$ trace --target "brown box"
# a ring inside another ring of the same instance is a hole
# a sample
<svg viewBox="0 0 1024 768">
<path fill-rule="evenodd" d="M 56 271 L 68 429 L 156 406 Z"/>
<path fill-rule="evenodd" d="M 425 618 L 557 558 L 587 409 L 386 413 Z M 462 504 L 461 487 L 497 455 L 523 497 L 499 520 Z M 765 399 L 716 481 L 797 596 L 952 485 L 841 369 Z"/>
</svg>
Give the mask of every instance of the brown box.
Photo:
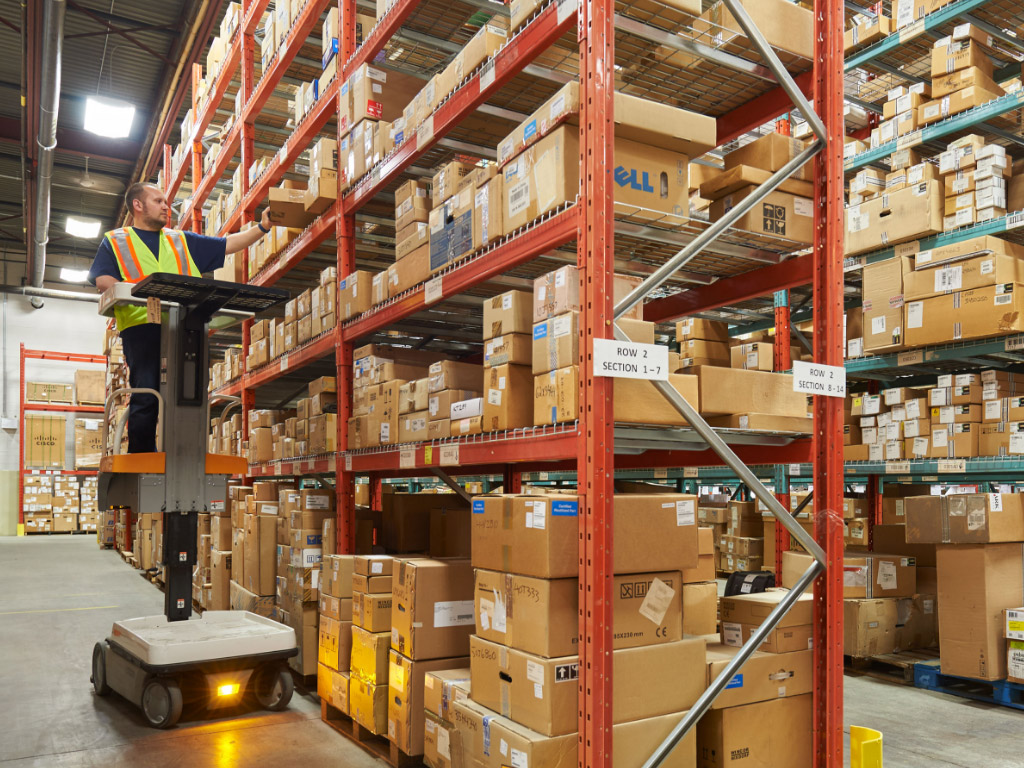
<svg viewBox="0 0 1024 768">
<path fill-rule="evenodd" d="M 844 581 L 844 598 L 905 597 L 916 593 L 916 560 L 912 557 L 872 553 L 868 555 L 856 555 L 848 554 L 844 559 L 843 571 Z"/>
<path fill-rule="evenodd" d="M 354 592 L 352 606 L 352 623 L 372 633 L 386 632 L 391 631 L 392 593 L 382 594 Z"/>
<path fill-rule="evenodd" d="M 551 736 L 574 733 L 578 725 L 575 703 L 577 698 L 578 656 L 563 656 L 550 659 L 501 646 L 474 635 L 471 639 L 470 663 L 471 671 L 471 696 L 474 701 L 545 735 Z M 622 722 L 687 710 L 704 690 L 705 638 L 692 638 L 658 645 L 612 651 L 612 673 L 618 680 L 645 680 L 644 686 L 616 686 L 612 708 L 615 721 Z M 675 670 L 673 675 L 658 674 L 665 669 Z"/>
<path fill-rule="evenodd" d="M 67 419 L 65 415 L 30 414 L 25 416 L 25 467 L 36 469 L 65 469 L 65 436 Z"/>
<path fill-rule="evenodd" d="M 485 300 L 483 304 L 483 341 L 510 334 L 530 334 L 533 330 L 532 316 L 533 310 L 533 296 L 530 292 L 513 290 Z"/>
<path fill-rule="evenodd" d="M 373 273 L 361 270 L 351 274 L 338 282 L 339 295 L 338 304 L 341 319 L 345 320 L 363 313 L 373 307 L 371 287 Z"/>
<path fill-rule="evenodd" d="M 739 218 L 733 226 L 739 230 L 805 244 L 811 243 L 813 234 L 813 203 L 810 198 L 796 196 L 787 192 L 775 191 L 768 195 L 751 210 Z M 728 194 L 712 202 L 710 209 L 710 221 L 717 221 L 722 218 L 745 198 L 754 193 L 759 188 L 752 185 Z"/>
<path fill-rule="evenodd" d="M 892 258 L 866 265 L 863 269 L 863 287 L 862 292 L 864 352 L 874 352 L 901 348 L 904 339 L 903 306 L 903 277 L 910 271 L 911 261 L 898 255 Z"/>
<path fill-rule="evenodd" d="M 1024 505 L 1021 494 L 951 494 L 943 496 L 915 496 L 905 500 L 907 542 L 937 544 L 980 544 L 1002 542 L 1024 542 Z"/>
<path fill-rule="evenodd" d="M 532 341 L 529 333 L 515 333 L 497 337 L 487 340 L 484 346 L 484 369 L 507 364 L 526 367 L 528 371 L 532 363 Z"/>
<path fill-rule="evenodd" d="M 350 661 L 352 646 L 352 621 L 341 621 L 322 615 L 319 620 L 318 641 L 318 662 L 336 671 L 347 672 L 350 667 Z"/>
<path fill-rule="evenodd" d="M 931 67 L 931 75 L 935 78 L 940 78 L 956 71 L 971 68 L 977 68 L 990 77 L 994 74 L 994 66 L 985 48 L 973 39 L 955 39 L 951 36 L 936 42 L 932 50 Z"/>
<path fill-rule="evenodd" d="M 471 673 L 468 664 L 462 667 L 437 670 L 426 673 L 424 680 L 424 707 L 427 711 L 436 715 L 442 720 L 449 722 L 453 721 L 452 710 L 455 702 L 469 699 L 470 677 Z"/>
<path fill-rule="evenodd" d="M 684 583 L 682 591 L 683 613 L 683 631 L 685 635 L 695 636 L 713 634 L 717 631 L 717 606 L 718 594 L 716 581 L 695 583 Z"/>
<path fill-rule="evenodd" d="M 697 764 L 702 768 L 724 768 L 733 765 L 729 755 L 740 755 L 756 758 L 758 764 L 768 766 L 810 766 L 812 759 L 812 696 L 807 694 L 723 709 L 713 709 L 698 723 L 697 734 L 700 754 L 706 756 Z"/>
<path fill-rule="evenodd" d="M 799 696 L 813 691 L 812 674 L 813 651 L 809 649 L 782 654 L 778 654 L 755 651 L 744 665 L 742 677 L 736 676 L 711 706 L 713 710 L 728 709 L 756 702 Z M 712 683 L 740 649 L 719 643 L 709 643 L 707 650 L 707 684 Z M 779 685 L 780 680 L 785 680 L 785 685 Z"/>
<path fill-rule="evenodd" d="M 931 124 L 989 102 L 1003 95 L 1002 89 L 997 87 L 996 91 L 990 91 L 980 86 L 971 86 L 951 93 L 939 99 L 924 103 L 917 109 L 918 122 L 922 127 Z"/>
<path fill-rule="evenodd" d="M 1002 95 L 1002 88 L 996 84 L 989 73 L 978 67 L 967 67 L 932 79 L 932 97 L 936 99 L 970 87 L 979 87 L 991 93 Z"/>
<path fill-rule="evenodd" d="M 724 169 L 728 171 L 739 166 L 749 166 L 773 172 L 779 170 L 788 162 L 805 149 L 803 143 L 792 137 L 772 132 L 726 154 L 724 158 Z M 795 173 L 794 178 L 805 181 L 812 180 L 812 164 L 808 163 Z M 781 12 L 783 4 L 772 0 L 770 4 L 778 6 Z M 749 11 L 756 3 L 748 3 L 743 4 Z"/>
<path fill-rule="evenodd" d="M 472 230 L 474 250 L 480 250 L 499 240 L 505 233 L 502 201 L 504 177 L 499 174 L 478 187 L 475 192 Z"/>
<path fill-rule="evenodd" d="M 563 266 L 534 280 L 533 303 L 533 320 L 535 324 L 556 316 L 580 309 L 579 282 L 579 270 L 574 266 Z M 615 302 L 623 299 L 641 283 L 639 278 L 622 275 L 615 275 L 613 282 Z M 625 314 L 623 318 L 643 320 L 642 306 L 638 304 Z"/>
<path fill-rule="evenodd" d="M 534 402 L 532 394 L 534 379 L 530 366 L 504 364 L 487 368 L 484 377 L 484 390 L 482 424 L 482 431 L 498 431 L 519 428 L 533 425 Z"/>
<path fill-rule="evenodd" d="M 939 642 L 942 650 L 941 669 L 944 674 L 991 680 L 1004 679 L 1007 674 L 1007 657 L 1004 636 L 1004 611 L 1020 606 L 1024 600 L 1024 567 L 1021 544 L 1016 543 L 975 545 L 943 545 L 938 548 L 938 598 L 941 609 L 939 619 Z"/>
<path fill-rule="evenodd" d="M 548 658 L 578 653 L 579 587 L 576 578 L 545 579 L 477 569 L 475 591 L 476 634 L 484 639 Z M 617 649 L 675 641 L 683 638 L 683 612 L 680 574 L 676 572 L 616 576 L 613 583 L 613 648 Z"/>
<path fill-rule="evenodd" d="M 427 673 L 467 665 L 468 657 L 414 661 L 391 649 L 389 659 L 388 689 L 388 739 L 407 755 L 418 755 L 424 753 L 425 716 L 424 698 L 424 678 Z"/>
<path fill-rule="evenodd" d="M 392 642 L 394 649 L 413 659 L 450 658 L 468 653 L 468 639 L 474 627 L 472 569 L 468 560 L 438 560 L 413 559 L 397 561 L 393 578 Z"/>
<path fill-rule="evenodd" d="M 991 253 L 936 267 L 932 269 L 918 269 L 904 274 L 904 295 L 907 302 L 944 294 L 952 293 L 956 290 L 968 290 L 1008 283 L 1024 283 L 1024 260 L 1013 255 Z"/>
<path fill-rule="evenodd" d="M 695 370 L 699 381 L 700 399 L 700 414 L 706 416 L 755 413 L 803 417 L 807 416 L 807 397 L 801 393 L 793 391 L 792 378 L 787 374 L 744 370 L 710 366 L 701 366 Z"/>
<path fill-rule="evenodd" d="M 472 550 L 474 567 L 548 578 L 572 577 L 578 573 L 578 497 L 566 494 L 544 496 L 508 496 L 478 497 L 473 500 Z M 616 494 L 614 498 L 614 572 L 620 574 L 687 569 L 698 565 L 698 536 L 696 522 L 696 497 L 682 494 Z"/>
<path fill-rule="evenodd" d="M 925 181 L 846 208 L 846 223 L 845 252 L 850 256 L 934 234 L 943 231 L 942 210 L 944 198 L 942 184 L 937 181 Z"/>
<path fill-rule="evenodd" d="M 245 515 L 244 560 L 244 586 L 246 590 L 258 596 L 271 596 L 275 594 L 277 533 L 278 518 L 267 515 Z"/>
<path fill-rule="evenodd" d="M 474 390 L 479 387 L 482 376 L 482 369 L 479 365 L 446 360 L 431 364 L 429 368 L 428 385 L 428 391 L 433 394 L 448 390 Z"/>
<path fill-rule="evenodd" d="M 689 317 L 676 322 L 676 340 L 682 343 L 695 339 L 718 342 L 728 344 L 730 340 L 727 323 L 720 321 L 709 320 L 700 318 Z"/>
<path fill-rule="evenodd" d="M 353 681 L 358 679 L 373 685 L 386 685 L 388 673 L 388 660 L 391 632 L 372 633 L 353 624 L 351 628 L 352 639 L 351 654 L 351 669 Z"/>
<path fill-rule="evenodd" d="M 908 346 L 916 346 L 1014 333 L 1024 330 L 1024 291 L 1019 284 L 1009 283 L 947 294 L 905 304 L 906 328 L 906 342 Z"/>
<path fill-rule="evenodd" d="M 376 685 L 357 678 L 353 672 L 350 678 L 350 685 L 348 703 L 350 716 L 359 724 L 376 735 L 384 736 L 387 732 L 389 686 L 385 683 Z"/>
<path fill-rule="evenodd" d="M 75 371 L 75 385 L 76 403 L 83 404 L 103 405 L 105 401 L 105 384 L 106 376 L 105 371 L 80 369 Z"/>
</svg>

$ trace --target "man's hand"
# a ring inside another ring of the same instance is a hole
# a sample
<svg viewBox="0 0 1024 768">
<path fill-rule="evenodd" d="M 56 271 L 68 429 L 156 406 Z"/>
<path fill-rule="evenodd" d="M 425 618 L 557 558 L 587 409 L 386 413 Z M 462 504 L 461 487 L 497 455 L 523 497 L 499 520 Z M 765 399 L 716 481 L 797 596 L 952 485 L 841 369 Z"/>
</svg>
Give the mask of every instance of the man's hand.
<svg viewBox="0 0 1024 768">
<path fill-rule="evenodd" d="M 120 281 L 113 277 L 108 275 L 101 275 L 97 277 L 95 285 L 98 292 L 101 294 Z"/>
<path fill-rule="evenodd" d="M 273 225 L 270 218 L 270 210 L 269 206 L 263 210 L 261 220 L 261 224 L 264 229 L 270 229 Z"/>
<path fill-rule="evenodd" d="M 228 235 L 225 239 L 226 254 L 230 254 L 238 252 L 254 244 L 263 237 L 265 233 L 255 224 L 246 229 L 234 234 Z M 272 225 L 269 216 L 269 207 L 263 211 L 260 224 L 265 228 L 269 230 Z"/>
</svg>

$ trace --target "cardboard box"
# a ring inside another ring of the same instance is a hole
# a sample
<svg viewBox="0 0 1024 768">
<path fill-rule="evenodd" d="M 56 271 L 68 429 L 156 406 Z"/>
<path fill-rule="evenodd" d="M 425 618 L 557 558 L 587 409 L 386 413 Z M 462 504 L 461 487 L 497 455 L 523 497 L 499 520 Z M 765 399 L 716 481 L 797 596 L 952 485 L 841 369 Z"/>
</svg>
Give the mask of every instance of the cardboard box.
<svg viewBox="0 0 1024 768">
<path fill-rule="evenodd" d="M 354 674 L 350 677 L 349 702 L 349 713 L 352 719 L 376 735 L 385 736 L 387 732 L 389 686 L 385 684 L 375 685 L 356 678 Z"/>
<path fill-rule="evenodd" d="M 468 663 L 467 657 L 414 661 L 391 649 L 389 659 L 388 688 L 388 739 L 409 756 L 424 753 L 425 712 L 424 703 L 425 699 L 424 678 L 427 673 L 461 666 Z"/>
<path fill-rule="evenodd" d="M 472 550 L 474 567 L 546 578 L 572 577 L 577 574 L 578 525 L 578 499 L 575 495 L 559 494 L 546 496 L 510 496 L 478 497 L 473 500 Z M 696 522 L 696 497 L 679 494 L 616 494 L 614 500 L 615 572 L 620 574 L 680 570 L 698 565 L 698 536 Z"/>
<path fill-rule="evenodd" d="M 980 86 L 971 86 L 951 93 L 939 99 L 924 103 L 917 110 L 917 121 L 922 127 L 942 120 L 986 103 L 1003 95 L 1002 90 L 998 88 L 994 91 L 989 91 Z"/>
<path fill-rule="evenodd" d="M 391 636 L 391 632 L 373 633 L 352 624 L 351 669 L 353 682 L 358 679 L 371 685 L 386 685 L 388 672 L 388 658 Z"/>
<path fill-rule="evenodd" d="M 353 596 L 352 611 L 352 623 L 372 633 L 387 632 L 391 630 L 392 597 L 391 593 L 379 594 L 355 592 Z"/>
<path fill-rule="evenodd" d="M 25 386 L 25 401 L 64 404 L 71 404 L 73 400 L 73 393 L 72 386 L 68 384 L 26 381 Z"/>
<path fill-rule="evenodd" d="M 812 672 L 813 651 L 809 649 L 794 652 L 779 654 L 756 651 L 749 658 L 741 672 L 734 677 L 712 705 L 712 710 L 729 709 L 756 702 L 800 696 L 813 691 Z M 705 686 L 713 682 L 738 652 L 738 648 L 712 642 L 707 646 L 707 676 Z M 785 681 L 785 685 L 778 685 L 781 680 Z"/>
<path fill-rule="evenodd" d="M 933 48 L 931 62 L 931 73 L 933 77 L 940 78 L 953 72 L 971 67 L 978 68 L 987 75 L 991 77 L 994 71 L 993 63 L 985 49 L 979 42 L 972 39 L 955 39 L 952 35 L 937 41 Z"/>
<path fill-rule="evenodd" d="M 561 126 L 535 144 L 526 149 L 503 168 L 503 218 L 505 231 L 511 233 L 576 196 L 579 179 L 579 161 L 578 130 L 573 126 Z M 689 218 L 688 168 L 689 158 L 683 154 L 617 138 L 615 142 L 616 164 L 622 170 L 616 173 L 615 204 L 618 211 L 644 219 L 662 219 L 668 216 Z M 665 195 L 654 183 L 658 179 L 667 180 Z"/>
<path fill-rule="evenodd" d="M 695 636 L 713 634 L 717 631 L 717 608 L 718 594 L 716 581 L 696 583 L 684 583 L 682 590 L 683 612 L 683 631 L 685 635 Z"/>
<path fill-rule="evenodd" d="M 534 279 L 533 304 L 533 320 L 534 324 L 580 309 L 580 280 L 578 267 L 567 265 Z M 639 278 L 623 275 L 615 275 L 613 279 L 614 301 L 618 302 L 627 297 L 642 282 Z M 639 303 L 624 314 L 623 319 L 643 320 L 643 308 Z"/>
<path fill-rule="evenodd" d="M 989 254 L 939 266 L 933 269 L 917 269 L 904 275 L 904 293 L 906 302 L 927 298 L 960 290 L 971 290 L 983 287 L 1009 283 L 1024 283 L 1024 260 L 1011 255 Z"/>
<path fill-rule="evenodd" d="M 103 405 L 105 401 L 105 387 L 106 375 L 105 371 L 80 369 L 75 371 L 75 387 L 76 403 L 83 404 Z"/>
<path fill-rule="evenodd" d="M 871 553 L 873 554 L 860 556 L 848 555 L 844 558 L 844 598 L 905 597 L 916 593 L 916 560 L 912 557 Z"/>
<path fill-rule="evenodd" d="M 695 370 L 699 382 L 701 415 L 707 416 L 754 413 L 802 417 L 807 416 L 807 401 L 805 395 L 793 391 L 791 377 L 785 374 L 707 366 L 701 366 Z"/>
<path fill-rule="evenodd" d="M 897 606 L 900 598 L 878 598 L 874 599 L 844 599 L 844 637 L 843 650 L 845 655 L 857 658 L 863 658 L 896 652 L 897 648 L 896 640 Z"/>
<path fill-rule="evenodd" d="M 991 680 L 1003 679 L 1007 674 L 1007 658 L 1003 637 L 1005 629 L 1004 611 L 1019 606 L 1024 600 L 1024 568 L 1021 545 L 1016 543 L 997 544 L 943 545 L 938 548 L 938 598 L 941 609 L 939 617 L 939 641 L 942 652 L 941 668 L 944 674 Z"/>
<path fill-rule="evenodd" d="M 685 342 L 695 339 L 718 342 L 728 344 L 730 340 L 728 329 L 728 324 L 724 322 L 690 317 L 676 322 L 676 341 Z"/>
<path fill-rule="evenodd" d="M 938 99 L 969 87 L 979 87 L 991 93 L 1002 95 L 1004 90 L 992 79 L 991 74 L 981 68 L 972 66 L 960 69 L 948 74 L 932 78 L 932 97 Z"/>
<path fill-rule="evenodd" d="M 1024 292 L 1018 284 L 1009 283 L 943 295 L 909 303 L 905 305 L 906 325 L 906 344 L 918 346 L 953 340 L 981 338 L 1024 331 L 1024 319 L 1020 316 L 1024 306 Z"/>
<path fill-rule="evenodd" d="M 503 192 L 504 178 L 500 173 L 475 189 L 472 232 L 474 251 L 485 248 L 501 239 L 505 232 L 503 212 Z"/>
<path fill-rule="evenodd" d="M 446 360 L 430 364 L 429 371 L 428 391 L 432 394 L 441 392 L 445 390 L 473 390 L 480 385 L 482 369 L 479 365 Z"/>
<path fill-rule="evenodd" d="M 497 337 L 487 341 L 484 347 L 484 367 L 488 368 L 508 364 L 526 367 L 527 371 L 532 363 L 532 341 L 529 333 L 516 333 Z"/>
<path fill-rule="evenodd" d="M 25 467 L 36 469 L 65 469 L 65 434 L 67 423 L 66 415 L 62 414 L 55 415 L 31 414 L 25 416 Z"/>
<path fill-rule="evenodd" d="M 533 296 L 527 291 L 510 291 L 483 301 L 483 341 L 510 334 L 531 334 L 533 329 L 532 313 L 533 309 Z"/>
<path fill-rule="evenodd" d="M 943 188 L 939 181 L 925 181 L 846 208 L 846 226 L 845 253 L 850 256 L 919 238 L 942 231 Z"/>
<path fill-rule="evenodd" d="M 486 368 L 483 382 L 485 394 L 483 400 L 482 431 L 498 431 L 519 428 L 533 425 L 534 402 L 531 396 L 534 380 L 530 365 L 517 365 L 501 364 Z"/>
<path fill-rule="evenodd" d="M 811 199 L 776 190 L 769 194 L 750 211 L 739 218 L 733 225 L 736 229 L 805 244 L 811 243 L 813 234 L 813 213 L 814 207 Z M 754 193 L 759 188 L 751 184 L 712 202 L 710 209 L 710 221 L 717 221 L 722 218 L 745 198 Z"/>
<path fill-rule="evenodd" d="M 897 255 L 892 258 L 866 265 L 863 270 L 863 285 L 862 294 L 864 346 L 865 352 L 875 352 L 900 348 L 904 342 L 903 303 L 903 276 L 910 272 L 911 260 Z"/>
<path fill-rule="evenodd" d="M 915 496 L 905 500 L 906 525 L 906 541 L 911 543 L 948 544 L 979 544 L 1001 542 L 1024 542 L 1024 505 L 1020 494 L 951 494 L 943 496 Z"/>
<path fill-rule="evenodd" d="M 349 672 L 353 637 L 351 621 L 341 621 L 322 615 L 319 620 L 318 653 L 318 662 L 334 670 L 344 672 Z"/>
<path fill-rule="evenodd" d="M 734 764 L 730 755 L 750 756 L 757 760 L 756 764 L 768 766 L 810 766 L 812 759 L 812 696 L 808 694 L 723 709 L 712 709 L 697 725 L 697 738 L 702 758 L 699 763 L 700 768 L 725 768 Z"/>
<path fill-rule="evenodd" d="M 474 701 L 545 735 L 552 736 L 575 733 L 578 723 L 574 703 L 577 697 L 578 656 L 564 656 L 550 659 L 503 647 L 474 635 L 471 639 L 470 664 L 472 681 L 471 694 Z M 619 686 L 614 691 L 613 713 L 615 722 L 623 722 L 686 710 L 704 690 L 705 639 L 692 638 L 659 645 L 612 651 L 612 673 L 620 680 L 645 680 L 644 686 Z M 658 670 L 675 669 L 674 675 L 657 674 Z"/>
<path fill-rule="evenodd" d="M 742 166 L 748 166 L 771 172 L 779 170 L 788 162 L 805 149 L 803 143 L 796 139 L 779 133 L 769 133 L 724 155 L 724 167 L 726 171 Z M 793 178 L 804 181 L 812 181 L 812 164 L 808 163 L 796 172 Z M 782 3 L 771 0 L 767 5 L 777 6 L 780 12 L 787 12 Z M 750 12 L 755 4 L 747 2 L 743 6 Z"/>
<path fill-rule="evenodd" d="M 468 638 L 474 627 L 472 571 L 469 560 L 454 560 L 446 561 L 419 559 L 397 561 L 393 581 L 392 643 L 395 650 L 412 659 L 452 658 L 468 653 Z"/>
<path fill-rule="evenodd" d="M 475 591 L 476 634 L 484 639 L 548 658 L 578 653 L 578 602 L 579 586 L 576 579 L 542 579 L 477 569 Z M 613 585 L 613 648 L 618 649 L 675 641 L 683 638 L 683 612 L 680 575 L 677 571 L 615 577 Z"/>
<path fill-rule="evenodd" d="M 453 706 L 455 702 L 468 699 L 470 687 L 470 670 L 467 663 L 465 666 L 431 671 L 426 674 L 424 680 L 424 707 L 428 712 L 436 715 L 442 720 L 450 723 L 453 719 Z"/>
</svg>

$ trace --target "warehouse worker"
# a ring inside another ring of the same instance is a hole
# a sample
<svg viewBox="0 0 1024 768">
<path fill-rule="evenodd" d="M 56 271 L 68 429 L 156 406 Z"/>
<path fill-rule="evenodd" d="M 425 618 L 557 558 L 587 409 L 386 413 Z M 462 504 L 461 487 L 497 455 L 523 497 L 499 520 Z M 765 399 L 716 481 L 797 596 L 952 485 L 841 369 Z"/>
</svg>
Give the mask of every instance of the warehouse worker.
<svg viewBox="0 0 1024 768">
<path fill-rule="evenodd" d="M 136 283 L 151 273 L 164 272 L 197 276 L 224 266 L 225 255 L 241 251 L 255 243 L 270 230 L 269 209 L 264 211 L 261 221 L 255 226 L 223 238 L 207 236 L 165 228 L 169 207 L 163 192 L 154 184 L 135 183 L 126 192 L 126 205 L 133 218 L 133 226 L 106 232 L 89 273 L 89 280 L 101 294 L 119 281 Z M 160 377 L 160 324 L 147 323 L 147 309 L 143 306 L 117 306 L 115 316 L 129 370 L 129 383 L 132 388 L 149 388 L 159 391 Z M 158 405 L 156 398 L 148 394 L 131 395 L 128 424 L 129 453 L 155 452 Z"/>
</svg>

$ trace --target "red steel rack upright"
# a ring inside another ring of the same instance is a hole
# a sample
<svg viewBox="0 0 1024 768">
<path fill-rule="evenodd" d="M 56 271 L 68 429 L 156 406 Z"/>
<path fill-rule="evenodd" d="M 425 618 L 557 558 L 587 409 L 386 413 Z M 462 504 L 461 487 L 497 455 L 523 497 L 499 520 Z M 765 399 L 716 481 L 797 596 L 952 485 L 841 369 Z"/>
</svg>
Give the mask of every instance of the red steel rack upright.
<svg viewBox="0 0 1024 768">
<path fill-rule="evenodd" d="M 24 534 L 24 478 L 26 473 L 25 460 L 25 421 L 26 413 L 33 412 L 74 413 L 91 413 L 102 414 L 104 409 L 103 405 L 85 405 L 30 402 L 26 400 L 26 360 L 41 360 L 53 362 L 88 364 L 106 364 L 106 356 L 30 349 L 21 343 L 19 355 L 19 481 L 18 504 L 18 535 Z M 72 470 L 46 471 L 44 473 L 55 475 L 84 476 L 97 475 L 97 470 Z"/>
</svg>

